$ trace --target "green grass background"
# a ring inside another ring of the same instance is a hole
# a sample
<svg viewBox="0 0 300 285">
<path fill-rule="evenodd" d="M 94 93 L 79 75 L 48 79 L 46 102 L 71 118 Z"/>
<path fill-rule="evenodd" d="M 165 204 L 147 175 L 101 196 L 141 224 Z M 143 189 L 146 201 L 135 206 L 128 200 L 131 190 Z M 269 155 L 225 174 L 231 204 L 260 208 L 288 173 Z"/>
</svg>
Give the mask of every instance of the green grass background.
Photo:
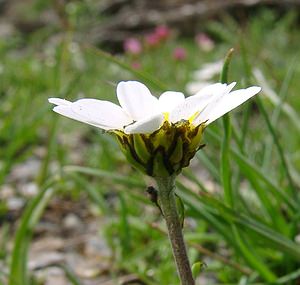
<svg viewBox="0 0 300 285">
<path fill-rule="evenodd" d="M 0 184 L 9 183 L 8 177 L 14 167 L 32 157 L 37 157 L 36 150 L 42 147 L 41 166 L 34 179 L 40 189 L 39 195 L 31 200 L 23 213 L 16 233 L 13 253 L 8 253 L 4 243 L 0 245 L 2 259 L 11 267 L 8 274 L 0 270 L 0 278 L 9 280 L 9 285 L 21 285 L 34 284 L 34 277 L 26 271 L 27 253 L 34 227 L 52 195 L 71 195 L 75 200 L 81 195 L 86 195 L 98 208 L 98 215 L 109 217 L 106 228 L 102 229 L 114 254 L 112 277 L 123 271 L 134 273 L 147 284 L 178 284 L 175 268 L 162 220 L 145 195 L 149 180 L 128 165 L 113 138 L 97 129 L 59 116 L 51 111 L 51 106 L 46 99 L 50 97 L 61 97 L 72 100 L 87 97 L 116 101 L 115 86 L 119 80 L 137 79 L 149 85 L 154 94 L 159 95 L 164 89 L 184 91 L 186 84 L 192 80 L 193 72 L 206 63 L 222 59 L 231 47 L 235 48 L 228 77 L 228 81 L 237 81 L 239 88 L 257 84 L 264 89 L 258 96 L 231 114 L 230 122 L 217 121 L 205 131 L 203 141 L 207 145 L 195 156 L 191 168 L 186 169 L 178 180 L 178 194 L 186 205 L 186 225 L 184 232 L 192 262 L 206 260 L 207 265 L 202 273 L 213 284 L 297 284 L 300 274 L 299 218 L 300 156 L 300 108 L 299 15 L 293 11 L 280 14 L 276 10 L 260 9 L 251 15 L 242 23 L 226 14 L 218 21 L 208 21 L 198 28 L 208 33 L 216 42 L 215 48 L 208 52 L 202 52 L 191 37 L 176 37 L 155 49 L 146 51 L 138 57 L 143 68 L 139 70 L 132 70 L 130 66 L 132 59 L 127 55 L 110 56 L 78 39 L 77 32 L 84 31 L 88 25 L 88 16 L 93 15 L 93 10 L 87 5 L 74 2 L 73 6 L 67 6 L 67 17 L 73 28 L 65 32 L 56 26 L 48 26 L 30 35 L 15 34 L 11 37 L 0 39 Z M 176 45 L 187 48 L 188 56 L 185 61 L 175 62 L 170 54 Z M 38 12 L 49 7 L 41 1 L 36 1 L 36 5 L 27 11 L 28 18 L 35 17 Z M 82 284 L 66 268 L 71 284 Z M 2 218 L 6 213 L 5 201 L 0 201 Z M 215 191 L 209 191 L 207 181 L 213 182 Z M 106 200 L 109 195 L 113 196 L 113 205 Z M 204 168 L 208 176 L 204 179 L 201 174 Z M 223 182 L 230 180 L 229 190 Z M 59 35 L 56 40 L 50 40 L 55 35 Z"/>
</svg>

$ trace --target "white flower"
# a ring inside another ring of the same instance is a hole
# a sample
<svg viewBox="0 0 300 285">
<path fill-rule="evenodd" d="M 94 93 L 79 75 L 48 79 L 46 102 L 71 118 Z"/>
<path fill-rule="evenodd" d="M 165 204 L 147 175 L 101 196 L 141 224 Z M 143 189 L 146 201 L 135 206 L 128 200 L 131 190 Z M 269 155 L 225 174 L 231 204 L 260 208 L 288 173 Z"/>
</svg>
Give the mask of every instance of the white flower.
<svg viewBox="0 0 300 285">
<path fill-rule="evenodd" d="M 219 60 L 219 61 L 203 64 L 202 68 L 194 72 L 194 78 L 199 81 L 205 81 L 209 80 L 214 77 L 214 76 L 219 74 L 222 69 L 224 63 L 223 60 Z"/>
<path fill-rule="evenodd" d="M 152 95 L 147 87 L 141 83 L 135 81 L 119 82 L 117 89 L 117 95 L 120 106 L 108 101 L 92 99 L 81 99 L 73 103 L 59 98 L 50 98 L 49 102 L 57 105 L 53 110 L 58 113 L 68 117 L 106 130 L 115 135 L 121 149 L 130 163 L 147 174 L 154 177 L 165 177 L 180 173 L 183 168 L 189 165 L 190 161 L 198 150 L 203 147 L 201 143 L 202 135 L 206 126 L 258 93 L 262 88 L 254 87 L 232 91 L 236 83 L 226 84 L 217 83 L 207 86 L 194 95 L 186 98 L 182 92 L 166 91 L 158 98 Z"/>
<path fill-rule="evenodd" d="M 82 99 L 72 102 L 58 98 L 50 98 L 49 102 L 57 105 L 53 110 L 58 113 L 67 117 L 110 131 L 119 130 L 129 134 L 139 133 L 144 134 L 149 134 L 159 129 L 162 125 L 164 121 L 174 124 L 183 120 L 189 121 L 190 124 L 197 126 L 203 123 L 207 126 L 214 121 L 228 112 L 240 105 L 259 92 L 262 88 L 255 86 L 234 91 L 231 91 L 236 83 L 226 84 L 216 83 L 204 88 L 194 95 L 186 98 L 182 92 L 166 91 L 158 98 L 152 95 L 148 88 L 142 83 L 135 81 L 122 81 L 117 86 L 117 95 L 120 106 L 108 101 L 93 99 Z"/>
<path fill-rule="evenodd" d="M 220 60 L 220 61 L 203 64 L 203 66 L 198 70 L 193 73 L 193 81 L 187 83 L 186 88 L 185 88 L 188 94 L 193 94 L 199 90 L 207 86 L 212 85 L 211 81 L 216 74 L 217 76 L 220 72 L 224 63 L 223 64 L 223 60 Z"/>
</svg>

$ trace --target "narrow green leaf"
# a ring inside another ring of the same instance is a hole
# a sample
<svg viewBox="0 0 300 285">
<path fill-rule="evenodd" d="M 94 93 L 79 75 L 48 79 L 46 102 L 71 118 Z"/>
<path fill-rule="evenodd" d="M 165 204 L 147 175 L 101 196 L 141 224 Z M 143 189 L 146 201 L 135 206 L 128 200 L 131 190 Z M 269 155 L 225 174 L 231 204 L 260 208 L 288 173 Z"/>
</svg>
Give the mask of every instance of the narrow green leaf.
<svg viewBox="0 0 300 285">
<path fill-rule="evenodd" d="M 131 237 L 131 233 L 130 226 L 128 220 L 128 211 L 126 201 L 123 196 L 123 193 L 119 192 L 120 212 L 120 219 L 119 226 L 120 232 L 119 230 L 122 248 L 122 254 L 124 257 L 130 253 L 132 244 Z"/>
<path fill-rule="evenodd" d="M 235 208 L 235 199 L 237 195 L 234 195 L 232 184 L 232 174 L 230 168 L 230 148 L 231 128 L 230 119 L 227 113 L 223 118 L 223 139 L 221 147 L 221 170 L 222 184 L 224 192 L 224 199 L 226 205 L 233 209 Z M 258 256 L 254 254 L 247 244 L 247 240 L 241 237 L 240 229 L 238 229 L 234 223 L 230 223 L 232 232 L 237 245 L 240 252 L 249 265 L 253 268 L 258 271 L 263 278 L 268 281 L 273 281 L 277 278 Z M 221 75 L 221 83 L 227 83 L 228 79 L 228 71 L 230 63 L 232 57 L 233 49 L 231 49 L 228 53 L 225 59 L 224 64 Z"/>
<path fill-rule="evenodd" d="M 65 166 L 62 170 L 66 175 L 79 173 L 96 177 L 104 179 L 109 182 L 113 181 L 118 184 L 122 185 L 131 189 L 131 191 L 127 191 L 127 194 L 133 197 L 138 201 L 141 201 L 142 203 L 149 204 L 150 200 L 144 195 L 147 188 L 146 183 L 140 179 L 134 178 L 131 176 L 127 176 L 93 168 L 77 166 Z M 90 193 L 90 188 L 86 190 Z"/>
<path fill-rule="evenodd" d="M 61 268 L 64 272 L 67 278 L 71 283 L 71 284 L 76 285 L 83 285 L 82 281 L 81 283 L 80 281 L 71 269 L 65 265 L 61 264 L 58 264 L 55 266 Z"/>
<path fill-rule="evenodd" d="M 245 157 L 239 153 L 235 151 L 231 150 L 234 158 L 239 165 L 241 170 L 247 177 L 250 170 L 251 174 L 265 183 L 269 192 L 270 190 L 278 200 L 279 201 L 284 201 L 291 209 L 295 210 L 299 209 L 296 201 L 294 200 L 278 186 L 272 182 L 270 178 L 265 174 L 263 170 L 259 169 L 255 164 L 250 161 Z"/>
<path fill-rule="evenodd" d="M 87 192 L 89 196 L 101 209 L 102 210 L 106 212 L 108 211 L 107 203 L 99 191 L 99 187 L 93 185 L 89 183 L 86 179 L 75 173 L 71 173 L 69 174 L 72 179 L 77 182 L 82 190 Z"/>
<path fill-rule="evenodd" d="M 264 118 L 271 135 L 272 135 L 273 140 L 280 158 L 281 163 L 283 167 L 283 171 L 285 172 L 289 185 L 289 189 L 294 198 L 297 200 L 296 190 L 294 186 L 294 182 L 293 181 L 289 170 L 289 166 L 287 163 L 285 156 L 284 151 L 278 139 L 278 137 L 269 117 L 262 101 L 258 96 L 257 101 L 258 105 L 261 112 Z"/>
<path fill-rule="evenodd" d="M 216 181 L 220 181 L 220 174 L 218 168 L 213 164 L 211 160 L 204 152 L 205 151 L 198 151 L 196 154 L 196 158 L 200 161 L 201 165 L 202 163 L 210 173 L 212 176 Z M 208 132 L 209 130 L 209 129 L 205 131 Z"/>
<path fill-rule="evenodd" d="M 32 236 L 32 232 L 34 227 L 41 215 L 44 209 L 54 193 L 54 188 L 51 188 L 56 180 L 53 179 L 46 183 L 44 187 L 34 199 L 30 203 L 26 208 L 22 216 L 19 227 L 16 233 L 10 268 L 9 279 L 9 285 L 30 285 L 28 280 L 27 263 L 28 249 L 30 241 Z"/>
<path fill-rule="evenodd" d="M 249 265 L 259 272 L 262 277 L 269 282 L 274 282 L 276 279 L 276 275 L 274 274 L 273 273 L 259 256 L 259 255 L 255 253 L 247 243 L 247 240 L 244 235 L 243 236 L 241 232 L 234 224 L 231 225 L 234 236 L 234 237 L 238 245 L 241 252 L 242 252 L 243 256 Z"/>
<path fill-rule="evenodd" d="M 262 181 L 266 184 L 268 191 L 271 191 L 276 198 L 280 201 L 284 201 L 290 208 L 296 211 L 297 211 L 298 207 L 298 204 L 286 193 L 278 186 L 273 182 L 263 170 L 258 168 L 256 165 L 243 155 L 237 151 L 234 147 L 231 147 L 230 149 L 233 156 L 231 156 L 235 159 L 244 175 L 248 177 L 249 172 L 251 175 L 255 175 L 256 178 Z M 207 129 L 206 132 L 209 135 L 214 139 L 220 143 L 221 142 L 221 138 L 209 129 Z"/>
<path fill-rule="evenodd" d="M 225 58 L 222 70 L 220 77 L 220 82 L 223 83 L 227 83 L 228 81 L 228 77 L 229 65 L 230 65 L 234 50 L 235 49 L 231 48 L 226 55 Z"/>
<path fill-rule="evenodd" d="M 228 225 L 224 224 L 224 219 L 229 223 L 233 223 L 239 226 L 241 226 L 252 231 L 265 239 L 269 246 L 277 250 L 285 253 L 299 261 L 300 261 L 300 247 L 296 243 L 264 224 L 252 218 L 231 209 L 223 203 L 211 196 L 207 195 L 197 195 L 188 189 L 177 185 L 181 197 L 185 203 L 187 205 L 208 221 L 215 229 L 219 231 L 222 236 L 226 237 L 226 240 L 230 239 L 230 234 L 228 237 L 228 229 L 225 233 L 221 230 L 228 228 Z M 209 219 L 206 217 L 212 217 Z"/>
<path fill-rule="evenodd" d="M 221 169 L 220 169 L 222 184 L 224 192 L 225 203 L 234 208 L 234 202 L 233 191 L 231 183 L 231 178 L 232 176 L 230 170 L 230 165 L 229 163 L 230 159 L 229 154 L 230 156 L 230 144 L 231 130 L 230 119 L 227 113 L 223 118 L 223 131 L 224 131 L 222 144 L 221 147 Z M 225 58 L 220 78 L 221 83 L 228 83 L 228 72 L 234 49 L 230 49 Z"/>
<path fill-rule="evenodd" d="M 87 167 L 75 166 L 66 166 L 62 168 L 65 173 L 72 172 L 83 173 L 85 174 L 99 177 L 108 179 L 129 187 L 136 187 L 145 188 L 145 183 L 137 179 L 130 177 L 121 175 L 106 171 Z"/>
<path fill-rule="evenodd" d="M 297 269 L 297 270 L 286 275 L 281 277 L 278 279 L 277 279 L 276 283 L 279 284 L 288 284 L 288 282 L 290 282 L 294 280 L 296 281 L 299 280 L 300 274 L 300 269 Z M 296 280 L 294 279 L 297 279 L 297 280 Z"/>
<path fill-rule="evenodd" d="M 254 76 L 258 83 L 262 88 L 264 92 L 264 93 L 271 102 L 275 106 L 279 105 L 281 100 L 280 99 L 276 93 L 272 90 L 263 74 L 261 70 L 257 69 L 256 68 L 253 72 Z M 300 132 L 300 127 L 299 120 L 300 122 L 300 117 L 295 109 L 290 105 L 286 103 L 283 103 L 281 107 L 282 111 L 289 119 L 293 124 L 293 125 L 298 132 Z"/>
<path fill-rule="evenodd" d="M 188 205 L 191 206 L 190 201 L 194 200 L 196 204 L 200 203 L 199 207 L 193 207 L 189 210 L 195 210 L 195 217 L 199 218 L 199 215 L 205 219 L 208 223 L 210 225 L 216 230 L 226 239 L 228 243 L 232 243 L 232 237 L 228 229 L 227 225 L 222 224 L 222 222 L 213 216 L 211 212 L 207 210 L 207 205 L 203 204 L 199 199 L 200 199 L 201 195 L 198 196 L 198 195 L 190 190 L 186 187 L 179 181 L 177 181 L 176 184 L 176 188 L 184 202 Z M 189 212 L 190 216 L 193 213 Z"/>
</svg>

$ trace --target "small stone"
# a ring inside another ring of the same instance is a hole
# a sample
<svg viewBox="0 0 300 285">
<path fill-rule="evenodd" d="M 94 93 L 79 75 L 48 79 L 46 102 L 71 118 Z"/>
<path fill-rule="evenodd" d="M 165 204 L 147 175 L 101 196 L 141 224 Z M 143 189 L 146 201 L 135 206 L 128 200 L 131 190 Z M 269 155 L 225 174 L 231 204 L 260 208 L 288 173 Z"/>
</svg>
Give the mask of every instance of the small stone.
<svg viewBox="0 0 300 285">
<path fill-rule="evenodd" d="M 15 31 L 15 29 L 13 25 L 7 21 L 5 22 L 6 21 L 1 21 L 0 24 L 0 38 L 7 38 L 11 36 Z"/>
<path fill-rule="evenodd" d="M 39 271 L 35 273 L 35 276 L 40 283 L 38 284 L 50 285 L 54 285 L 52 284 L 59 285 L 65 285 L 70 284 L 66 277 L 64 272 L 61 268 L 55 267 L 51 267 L 43 270 L 39 270 Z"/>
<path fill-rule="evenodd" d="M 29 263 L 28 264 L 29 269 L 32 270 L 33 270 L 49 266 L 50 265 L 61 263 L 65 261 L 64 254 L 58 252 L 48 251 L 44 251 L 39 253 L 33 254 L 31 254 Z"/>
<path fill-rule="evenodd" d="M 39 160 L 32 158 L 30 159 L 29 159 L 24 163 L 16 165 L 13 169 L 9 178 L 13 181 L 29 181 L 33 179 L 37 175 L 35 174 L 39 173 L 40 167 L 41 162 Z"/>
<path fill-rule="evenodd" d="M 85 255 L 90 257 L 93 256 L 99 256 L 104 257 L 108 259 L 112 256 L 112 253 L 109 247 L 106 243 L 104 239 L 98 236 L 92 236 L 88 238 L 85 245 L 84 250 Z"/>
<path fill-rule="evenodd" d="M 68 229 L 78 229 L 81 225 L 82 227 L 82 222 L 80 218 L 77 215 L 73 214 L 69 214 L 64 218 L 63 222 L 63 226 Z"/>
<path fill-rule="evenodd" d="M 38 187 L 36 183 L 32 182 L 28 183 L 26 183 L 21 186 L 20 189 L 21 195 L 22 193 L 25 197 L 29 197 L 29 198 L 34 196 L 37 195 L 38 191 Z"/>
<path fill-rule="evenodd" d="M 0 200 L 6 200 L 13 197 L 15 194 L 14 188 L 11 186 L 7 184 L 5 184 L 1 186 L 0 191 Z"/>
<path fill-rule="evenodd" d="M 66 243 L 64 239 L 60 237 L 48 236 L 46 236 L 34 241 L 32 244 L 31 248 L 31 252 L 34 254 L 35 252 L 44 251 L 60 251 L 64 249 Z"/>
<path fill-rule="evenodd" d="M 15 211 L 19 210 L 24 206 L 25 202 L 26 201 L 22 198 L 18 197 L 12 197 L 7 200 L 7 206 L 9 210 Z"/>
</svg>

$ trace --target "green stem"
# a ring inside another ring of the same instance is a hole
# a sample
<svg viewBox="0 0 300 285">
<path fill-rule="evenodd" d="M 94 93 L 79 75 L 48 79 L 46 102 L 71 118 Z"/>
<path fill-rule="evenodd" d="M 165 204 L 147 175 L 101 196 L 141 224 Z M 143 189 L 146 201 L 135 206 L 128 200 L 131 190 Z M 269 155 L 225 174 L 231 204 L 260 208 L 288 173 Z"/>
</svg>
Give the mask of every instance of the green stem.
<svg viewBox="0 0 300 285">
<path fill-rule="evenodd" d="M 167 226 L 169 239 L 171 243 L 174 258 L 177 266 L 177 270 L 181 281 L 181 285 L 194 285 L 195 283 L 192 274 L 183 237 L 181 225 L 176 207 L 175 195 L 174 191 L 175 187 L 175 177 L 156 177 L 156 181 L 158 186 L 158 195 L 162 210 Z"/>
</svg>

